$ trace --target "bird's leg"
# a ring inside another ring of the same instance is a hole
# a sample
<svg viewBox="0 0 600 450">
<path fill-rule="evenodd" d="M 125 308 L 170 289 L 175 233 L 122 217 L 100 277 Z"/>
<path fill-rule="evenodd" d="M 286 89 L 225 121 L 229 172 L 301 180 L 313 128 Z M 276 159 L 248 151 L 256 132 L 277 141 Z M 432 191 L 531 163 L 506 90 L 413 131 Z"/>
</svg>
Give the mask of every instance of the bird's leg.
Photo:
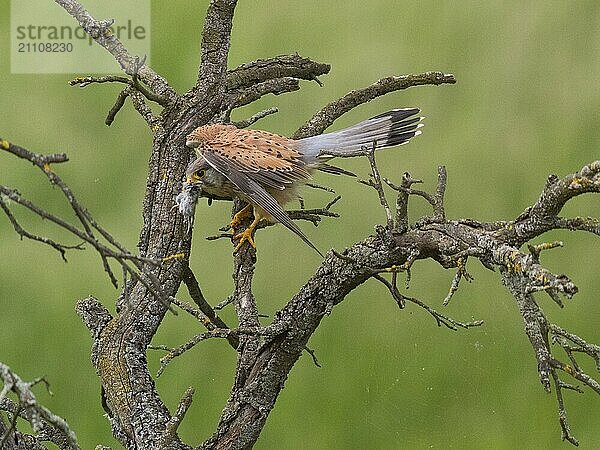
<svg viewBox="0 0 600 450">
<path fill-rule="evenodd" d="M 236 234 L 233 238 L 234 240 L 239 239 L 239 241 L 234 250 L 234 253 L 238 251 L 243 244 L 246 240 L 252 247 L 256 249 L 256 246 L 254 241 L 252 235 L 256 227 L 262 218 L 255 213 L 255 217 L 253 221 L 245 230 L 240 233 Z"/>
<path fill-rule="evenodd" d="M 230 223 L 230 228 L 233 229 L 241 224 L 241 223 L 245 218 L 249 216 L 252 209 L 252 204 L 248 203 L 245 207 L 236 213 L 233 217 Z"/>
</svg>

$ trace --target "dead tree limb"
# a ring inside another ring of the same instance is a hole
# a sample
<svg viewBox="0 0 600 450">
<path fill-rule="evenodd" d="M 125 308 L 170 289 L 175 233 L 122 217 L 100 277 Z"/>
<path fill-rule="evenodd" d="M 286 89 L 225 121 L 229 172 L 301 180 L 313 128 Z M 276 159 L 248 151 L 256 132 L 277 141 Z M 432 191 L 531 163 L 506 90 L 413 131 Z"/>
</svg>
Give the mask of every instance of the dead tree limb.
<svg viewBox="0 0 600 450">
<path fill-rule="evenodd" d="M 169 307 L 163 299 L 173 299 L 182 281 L 186 281 L 191 295 L 210 322 L 209 330 L 193 337 L 179 349 L 168 349 L 173 355 L 212 337 L 226 338 L 238 353 L 237 368 L 231 392 L 213 436 L 201 445 L 206 449 L 247 449 L 256 442 L 289 373 L 322 320 L 355 288 L 373 278 L 385 284 L 398 307 L 405 308 L 412 302 L 430 313 L 440 325 L 455 329 L 481 325 L 480 321 L 462 322 L 439 313 L 423 301 L 403 295 L 397 285 L 397 273 L 410 271 L 417 260 L 434 259 L 444 268 L 457 268 L 457 279 L 450 288 L 450 297 L 466 273 L 467 258 L 477 259 L 490 269 L 499 268 L 500 278 L 514 296 L 525 324 L 526 333 L 534 350 L 543 388 L 548 390 L 554 380 L 563 438 L 576 443 L 568 427 L 562 391 L 571 387 L 560 378 L 564 373 L 598 392 L 598 383 L 575 363 L 574 353 L 583 353 L 598 361 L 598 347 L 548 321 L 533 296 L 539 291 L 547 292 L 553 301 L 562 304 L 560 296 L 572 297 L 578 289 L 567 276 L 550 272 L 539 263 L 539 248 L 526 255 L 519 248 L 550 230 L 563 228 L 600 234 L 599 220 L 561 217 L 559 212 L 567 201 L 586 192 L 600 192 L 600 162 L 593 163 L 566 177 L 551 176 L 537 202 L 514 220 L 490 223 L 470 219 L 448 220 L 443 201 L 446 183 L 446 169 L 438 169 L 438 187 L 432 194 L 411 188 L 416 181 L 407 174 L 395 185 L 395 174 L 381 178 L 374 157 L 370 158 L 373 182 L 385 211 L 386 225 L 376 226 L 376 233 L 340 252 L 330 251 L 306 285 L 276 313 L 270 325 L 261 328 L 252 284 L 257 255 L 249 245 L 234 255 L 233 292 L 230 298 L 236 309 L 238 322 L 235 328 L 226 328 L 204 304 L 196 277 L 191 278 L 189 264 L 192 228 L 174 208 L 191 155 L 185 145 L 185 136 L 197 126 L 212 122 L 227 121 L 232 110 L 266 95 L 290 92 L 301 86 L 300 80 L 315 80 L 329 71 L 329 66 L 294 54 L 256 61 L 228 71 L 227 64 L 236 0 L 211 0 L 204 22 L 198 78 L 188 91 L 179 96 L 159 74 L 128 52 L 115 37 L 106 32 L 111 22 L 95 20 L 76 0 L 56 0 L 121 66 L 128 77 L 101 80 L 87 77 L 75 84 L 114 82 L 126 85 L 111 120 L 128 97 L 154 133 L 143 206 L 143 225 L 139 239 L 140 255 L 134 257 L 88 215 L 47 167 L 67 159 L 60 155 L 26 157 L 43 171 L 61 189 L 78 215 L 82 230 L 53 220 L 101 252 L 103 263 L 110 256 L 123 265 L 134 264 L 140 275 L 125 279 L 114 317 L 93 297 L 78 302 L 77 311 L 93 336 L 92 360 L 101 382 L 103 403 L 115 437 L 128 449 L 190 449 L 178 436 L 177 429 L 191 403 L 192 391 L 188 389 L 173 416 L 161 399 L 147 365 L 146 352 Z M 355 90 L 323 107 L 294 134 L 296 138 L 320 134 L 344 113 L 379 96 L 414 86 L 456 83 L 454 76 L 439 71 L 384 78 L 362 89 Z M 20 235 L 45 242 L 14 222 L 6 197 L 40 214 L 8 187 L 3 189 L 2 208 Z M 432 215 L 410 223 L 407 204 L 415 194 L 432 203 Z M 397 192 L 395 215 L 391 210 L 382 182 Z M 105 253 L 95 236 L 101 236 L 119 251 L 111 256 Z M 569 359 L 568 364 L 556 357 L 549 345 L 556 341 Z M 144 101 L 154 101 L 164 108 L 160 116 L 154 116 Z M 22 150 L 2 140 L 2 149 L 21 157 Z M 59 252 L 68 249 L 47 239 Z M 240 200 L 234 202 L 234 213 L 242 207 Z M 209 277 L 199 273 L 199 281 Z M 161 296 L 153 291 L 159 285 Z"/>
<path fill-rule="evenodd" d="M 283 386 L 284 380 L 322 319 L 356 287 L 380 273 L 408 270 L 417 260 L 431 258 L 445 268 L 460 267 L 460 260 L 469 256 L 477 258 L 488 268 L 500 267 L 502 281 L 515 297 L 525 324 L 525 329 L 536 355 L 541 382 L 545 389 L 549 389 L 549 376 L 557 376 L 557 370 L 561 370 L 596 391 L 597 381 L 584 373 L 557 362 L 549 345 L 551 325 L 533 299 L 532 293 L 540 291 L 572 297 L 578 289 L 568 277 L 551 273 L 540 265 L 536 256 L 524 254 L 518 250 L 521 245 L 558 226 L 557 216 L 548 216 L 547 211 L 558 213 L 568 198 L 588 192 L 597 192 L 600 185 L 600 162 L 595 162 L 561 179 L 555 176 L 551 196 L 546 188 L 530 214 L 520 216 L 517 220 L 507 222 L 502 226 L 471 221 L 467 224 L 436 217 L 435 210 L 443 210 L 443 196 L 446 180 L 445 170 L 441 170 L 436 193 L 431 195 L 435 220 L 420 221 L 404 233 L 391 232 L 389 227 L 379 226 L 377 236 L 372 236 L 346 249 L 340 254 L 329 252 L 315 274 L 275 317 L 271 325 L 287 330 L 280 335 L 260 343 L 260 350 L 255 353 L 252 365 L 236 377 L 236 383 L 216 433 L 210 440 L 204 443 L 203 448 L 245 448 L 251 445 L 253 437 L 257 437 Z M 564 439 L 575 444 L 575 438 L 570 434 L 563 406 L 560 406 L 560 420 Z M 578 337 L 572 336 L 583 348 L 593 349 L 597 348 Z M 399 216 L 401 221 L 408 221 L 406 210 L 400 202 Z M 250 280 L 237 277 L 238 282 L 248 283 Z M 437 319 L 435 312 L 426 308 Z"/>
<path fill-rule="evenodd" d="M 53 442 L 62 450 L 79 450 L 76 435 L 69 427 L 66 421 L 53 413 L 47 408 L 39 403 L 31 389 L 40 382 L 50 386 L 43 377 L 30 382 L 25 382 L 6 365 L 0 362 L 0 379 L 3 385 L 0 395 L 0 411 L 8 411 L 12 417 L 9 426 L 5 424 L 0 415 L 0 449 L 9 448 L 25 448 L 44 449 L 40 442 L 47 441 Z M 21 417 L 30 423 L 35 435 L 29 435 L 19 432 L 16 428 L 16 417 Z M 16 397 L 15 401 L 10 400 L 6 395 L 12 391 Z M 32 446 L 21 446 L 20 439 Z"/>
</svg>

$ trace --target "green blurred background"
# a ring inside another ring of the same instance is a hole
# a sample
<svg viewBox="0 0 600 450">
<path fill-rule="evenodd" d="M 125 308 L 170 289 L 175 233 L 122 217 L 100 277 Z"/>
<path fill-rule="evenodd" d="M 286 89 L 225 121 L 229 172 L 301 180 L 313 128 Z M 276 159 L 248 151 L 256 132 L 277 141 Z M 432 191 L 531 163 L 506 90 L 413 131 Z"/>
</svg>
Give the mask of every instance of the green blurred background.
<svg viewBox="0 0 600 450">
<path fill-rule="evenodd" d="M 449 218 L 471 217 L 483 220 L 512 219 L 533 202 L 550 173 L 567 174 L 598 158 L 600 90 L 600 3 L 596 1 L 468 1 L 460 2 L 372 0 L 339 2 L 334 1 L 241 1 L 236 13 L 229 66 L 293 51 L 333 66 L 322 87 L 303 81 L 301 91 L 277 97 L 270 96 L 235 113 L 234 120 L 275 105 L 281 111 L 254 126 L 288 135 L 324 104 L 384 76 L 434 70 L 455 73 L 458 85 L 417 88 L 388 95 L 353 110 L 335 123 L 335 130 L 395 107 L 419 106 L 426 117 L 423 135 L 407 146 L 378 154 L 383 175 L 398 180 L 404 170 L 425 181 L 424 189 L 434 189 L 437 165 L 446 164 L 449 175 L 446 205 Z M 257 449 L 444 448 L 568 448 L 561 440 L 554 395 L 546 395 L 538 381 L 535 361 L 514 301 L 501 284 L 498 276 L 471 260 L 467 266 L 476 281 L 464 284 L 446 309 L 441 306 L 454 274 L 427 260 L 415 264 L 409 293 L 460 320 L 483 319 L 483 328 L 454 332 L 438 327 L 428 314 L 412 305 L 400 311 L 382 286 L 372 280 L 354 291 L 322 324 L 310 342 L 323 367 L 316 368 L 305 354 L 293 370 L 257 444 Z M 26 379 L 46 375 L 55 396 L 38 389 L 40 401 L 68 420 L 86 450 L 100 443 L 118 448 L 100 406 L 99 383 L 89 360 L 91 338 L 73 310 L 76 300 L 92 294 L 113 310 L 118 291 L 111 287 L 93 250 L 70 253 L 68 265 L 49 247 L 19 239 L 4 216 L 0 216 L 0 359 Z M 137 242 L 152 133 L 128 104 L 108 129 L 103 119 L 116 98 L 118 86 L 99 85 L 80 90 L 66 84 L 74 75 L 11 75 L 9 64 L 8 1 L 0 5 L 0 90 L 3 102 L 0 136 L 38 152 L 66 151 L 72 161 L 55 168 L 100 222 L 132 250 Z M 172 363 L 156 384 L 171 410 L 188 385 L 196 388 L 195 402 L 180 430 L 182 438 L 193 445 L 202 442 L 214 430 L 234 375 L 235 355 L 225 342 L 209 340 Z M 538 299 L 551 320 L 597 343 L 600 314 L 597 291 L 598 239 L 591 235 L 554 232 L 535 242 L 563 239 L 566 247 L 543 254 L 543 263 L 553 271 L 570 275 L 582 291 L 561 310 L 542 294 Z M 201 24 L 208 1 L 152 1 L 152 66 L 181 93 L 195 83 Z M 281 226 L 258 232 L 259 258 L 254 289 L 262 313 L 271 315 L 292 296 L 319 264 L 318 256 Z M 320 249 L 341 249 L 367 236 L 384 217 L 373 191 L 351 180 L 320 175 L 316 181 L 333 186 L 344 197 L 336 207 L 343 217 L 303 228 Z M 228 221 L 229 204 L 198 208 L 192 265 L 208 299 L 217 304 L 231 292 L 231 243 L 203 240 Z M 72 219 L 59 193 L 32 166 L 9 155 L 0 155 L 0 182 Z M 581 441 L 581 448 L 600 448 L 600 401 L 589 389 L 585 394 L 565 393 L 573 432 Z M 202 329 L 182 314 L 167 317 L 154 343 L 177 346 Z M 75 239 L 18 209 L 18 216 L 29 229 L 75 244 Z M 600 216 L 598 196 L 589 196 L 569 202 L 564 214 Z M 305 196 L 308 207 L 321 206 L 331 197 L 309 189 Z M 366 177 L 368 171 L 366 160 L 351 160 L 340 164 Z M 428 207 L 418 198 L 411 203 L 412 220 L 428 212 Z M 150 370 L 156 371 L 161 352 L 149 351 Z M 222 314 L 234 324 L 232 308 Z"/>
</svg>

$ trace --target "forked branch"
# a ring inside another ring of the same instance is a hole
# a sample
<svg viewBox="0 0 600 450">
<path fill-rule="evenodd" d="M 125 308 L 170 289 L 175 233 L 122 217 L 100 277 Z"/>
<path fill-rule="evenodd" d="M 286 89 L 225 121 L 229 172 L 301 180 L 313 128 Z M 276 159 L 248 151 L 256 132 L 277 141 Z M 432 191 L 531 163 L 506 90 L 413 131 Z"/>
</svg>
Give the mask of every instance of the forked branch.
<svg viewBox="0 0 600 450">
<path fill-rule="evenodd" d="M 10 425 L 6 428 L 0 415 L 0 449 L 13 448 L 12 446 L 18 444 L 19 439 L 31 440 L 33 445 L 38 445 L 40 441 L 51 441 L 62 450 L 80 450 L 76 436 L 65 420 L 51 412 L 50 410 L 39 403 L 32 391 L 33 387 L 41 382 L 48 386 L 47 381 L 42 378 L 29 382 L 25 382 L 6 365 L 0 362 L 0 379 L 3 385 L 0 395 L 0 411 L 7 411 L 13 416 Z M 35 434 L 34 436 L 27 436 L 16 429 L 16 417 L 21 417 L 29 422 Z M 16 398 L 16 403 L 6 397 L 9 392 L 13 392 Z"/>
<path fill-rule="evenodd" d="M 114 57 L 116 61 L 128 75 L 133 75 L 136 70 L 139 75 L 140 79 L 149 86 L 156 94 L 165 98 L 170 102 L 174 102 L 177 98 L 177 94 L 164 78 L 155 72 L 145 64 L 139 68 L 136 65 L 136 57 L 131 55 L 116 36 L 110 29 L 113 24 L 113 20 L 96 20 L 77 0 L 55 0 L 56 3 L 65 9 L 98 44 L 104 48 Z"/>
<path fill-rule="evenodd" d="M 43 155 L 34 153 L 20 146 L 11 143 L 4 139 L 0 139 L 0 149 L 32 163 L 45 175 L 51 184 L 58 187 L 80 223 L 80 228 L 49 212 L 24 197 L 15 189 L 0 184 L 0 207 L 9 219 L 15 230 L 20 236 L 49 245 L 60 253 L 62 258 L 66 261 L 66 252 L 73 249 L 82 250 L 84 242 L 91 245 L 100 255 L 104 269 L 115 287 L 118 285 L 117 279 L 109 263 L 109 259 L 116 260 L 123 270 L 123 286 L 126 286 L 128 276 L 141 282 L 161 301 L 166 301 L 160 285 L 151 271 L 162 263 L 160 259 L 144 257 L 133 254 L 96 221 L 86 208 L 80 203 L 72 190 L 52 168 L 51 164 L 69 161 L 66 154 Z M 40 236 L 26 230 L 19 222 L 11 210 L 11 206 L 13 202 L 22 206 L 36 215 L 51 222 L 80 239 L 81 243 L 73 245 L 61 244 L 48 237 Z M 104 239 L 106 243 L 100 241 L 99 236 Z"/>
<path fill-rule="evenodd" d="M 105 269 L 109 272 L 108 258 L 114 258 L 128 275 L 114 317 L 93 297 L 78 303 L 78 311 L 95 339 L 91 357 L 102 381 L 105 408 L 115 435 L 127 448 L 154 448 L 161 445 L 177 450 L 190 449 L 177 437 L 177 428 L 191 403 L 192 391 L 186 391 L 173 416 L 162 401 L 147 366 L 146 351 L 167 312 L 167 305 L 157 300 L 156 291 L 206 323 L 208 331 L 199 333 L 177 349 L 167 349 L 172 358 L 208 338 L 225 338 L 239 352 L 235 380 L 215 433 L 201 448 L 249 448 L 256 442 L 288 375 L 322 320 L 358 286 L 374 277 L 384 283 L 400 307 L 412 303 L 426 309 L 440 324 L 452 329 L 479 325 L 478 321 L 460 322 L 401 292 L 397 284 L 398 267 L 408 275 L 420 259 L 433 259 L 443 267 L 458 269 L 445 302 L 457 292 L 460 279 L 469 279 L 465 264 L 469 257 L 478 259 L 489 269 L 499 268 L 503 281 L 515 296 L 540 368 L 540 380 L 548 390 L 550 376 L 555 381 L 564 436 L 573 443 L 564 412 L 562 391 L 569 388 L 557 377 L 560 370 L 595 390 L 597 383 L 574 363 L 576 352 L 598 359 L 597 347 L 548 323 L 533 296 L 536 291 L 545 291 L 554 299 L 575 294 L 578 289 L 567 276 L 552 273 L 541 266 L 538 254 L 525 255 L 520 246 L 550 230 L 564 228 L 600 234 L 599 220 L 558 217 L 566 201 L 585 192 L 600 192 L 599 161 L 566 178 L 551 177 L 536 203 L 512 221 L 487 223 L 471 219 L 448 220 L 443 201 L 447 173 L 440 167 L 437 188 L 433 193 L 412 189 L 417 180 L 406 173 L 397 186 L 379 173 L 374 155 L 368 153 L 373 177 L 367 183 L 375 188 L 385 212 L 386 226 L 377 226 L 376 233 L 338 253 L 331 250 L 313 276 L 275 315 L 271 323 L 262 327 L 252 286 L 256 256 L 254 248 L 245 245 L 234 257 L 234 287 L 230 300 L 236 307 L 238 326 L 227 328 L 205 301 L 195 276 L 188 271 L 193 227 L 173 211 L 176 200 L 193 209 L 198 193 L 188 188 L 186 196 L 178 197 L 190 155 L 185 149 L 185 135 L 201 124 L 229 120 L 230 111 L 266 95 L 290 92 L 300 87 L 299 80 L 315 80 L 329 71 L 329 66 L 294 55 L 255 61 L 228 71 L 227 64 L 236 0 L 211 0 L 204 25 L 197 82 L 180 98 L 162 77 L 127 53 L 121 43 L 107 31 L 111 21 L 96 21 L 76 0 L 54 0 L 66 9 L 100 45 L 108 50 L 131 78 L 111 114 L 113 118 L 126 97 L 132 99 L 137 110 L 155 131 L 143 208 L 144 222 L 139 244 L 141 257 L 132 255 L 100 227 L 74 198 L 69 201 L 80 222 L 73 233 L 100 252 Z M 379 96 L 418 85 L 456 83 L 454 76 L 439 71 L 384 78 L 369 86 L 351 92 L 323 107 L 295 133 L 295 139 L 320 134 L 344 113 Z M 61 155 L 25 156 L 37 165 L 68 199 L 72 193 L 48 166 L 61 161 Z M 424 197 L 432 206 L 432 215 L 410 223 L 407 204 L 413 196 Z M 175 293 L 184 280 L 197 307 L 178 301 Z M 154 97 L 169 106 L 155 118 L 144 101 Z M 554 339 L 568 355 L 569 365 L 554 357 L 548 344 Z M 39 215 L 37 210 L 13 189 L 4 188 L 4 194 Z M 388 187 L 397 195 L 395 216 L 386 197 Z M 9 203 L 3 198 L 2 210 L 18 225 Z M 7 143 L 1 147 L 20 157 L 18 149 Z M 303 211 L 298 214 L 322 216 L 331 212 Z M 254 116 L 239 125 L 249 125 L 267 113 Z M 233 213 L 243 206 L 239 200 L 234 202 Z M 57 250 L 68 250 L 54 243 Z M 391 282 L 383 277 L 390 272 Z"/>
</svg>

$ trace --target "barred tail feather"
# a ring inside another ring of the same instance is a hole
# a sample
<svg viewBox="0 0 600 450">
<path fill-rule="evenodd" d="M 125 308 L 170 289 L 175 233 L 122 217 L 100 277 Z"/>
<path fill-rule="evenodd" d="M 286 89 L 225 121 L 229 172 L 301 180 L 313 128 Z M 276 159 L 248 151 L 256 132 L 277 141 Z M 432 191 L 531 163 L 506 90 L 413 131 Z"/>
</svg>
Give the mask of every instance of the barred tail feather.
<svg viewBox="0 0 600 450">
<path fill-rule="evenodd" d="M 306 164 L 317 164 L 320 154 L 329 152 L 342 155 L 346 154 L 350 155 L 364 147 L 372 147 L 374 141 L 378 149 L 407 143 L 411 138 L 420 134 L 419 128 L 424 125 L 420 123 L 421 117 L 413 117 L 421 111 L 417 108 L 405 108 L 392 110 L 374 117 L 342 130 L 325 134 L 302 139 L 298 141 L 298 149 L 305 157 Z"/>
</svg>

